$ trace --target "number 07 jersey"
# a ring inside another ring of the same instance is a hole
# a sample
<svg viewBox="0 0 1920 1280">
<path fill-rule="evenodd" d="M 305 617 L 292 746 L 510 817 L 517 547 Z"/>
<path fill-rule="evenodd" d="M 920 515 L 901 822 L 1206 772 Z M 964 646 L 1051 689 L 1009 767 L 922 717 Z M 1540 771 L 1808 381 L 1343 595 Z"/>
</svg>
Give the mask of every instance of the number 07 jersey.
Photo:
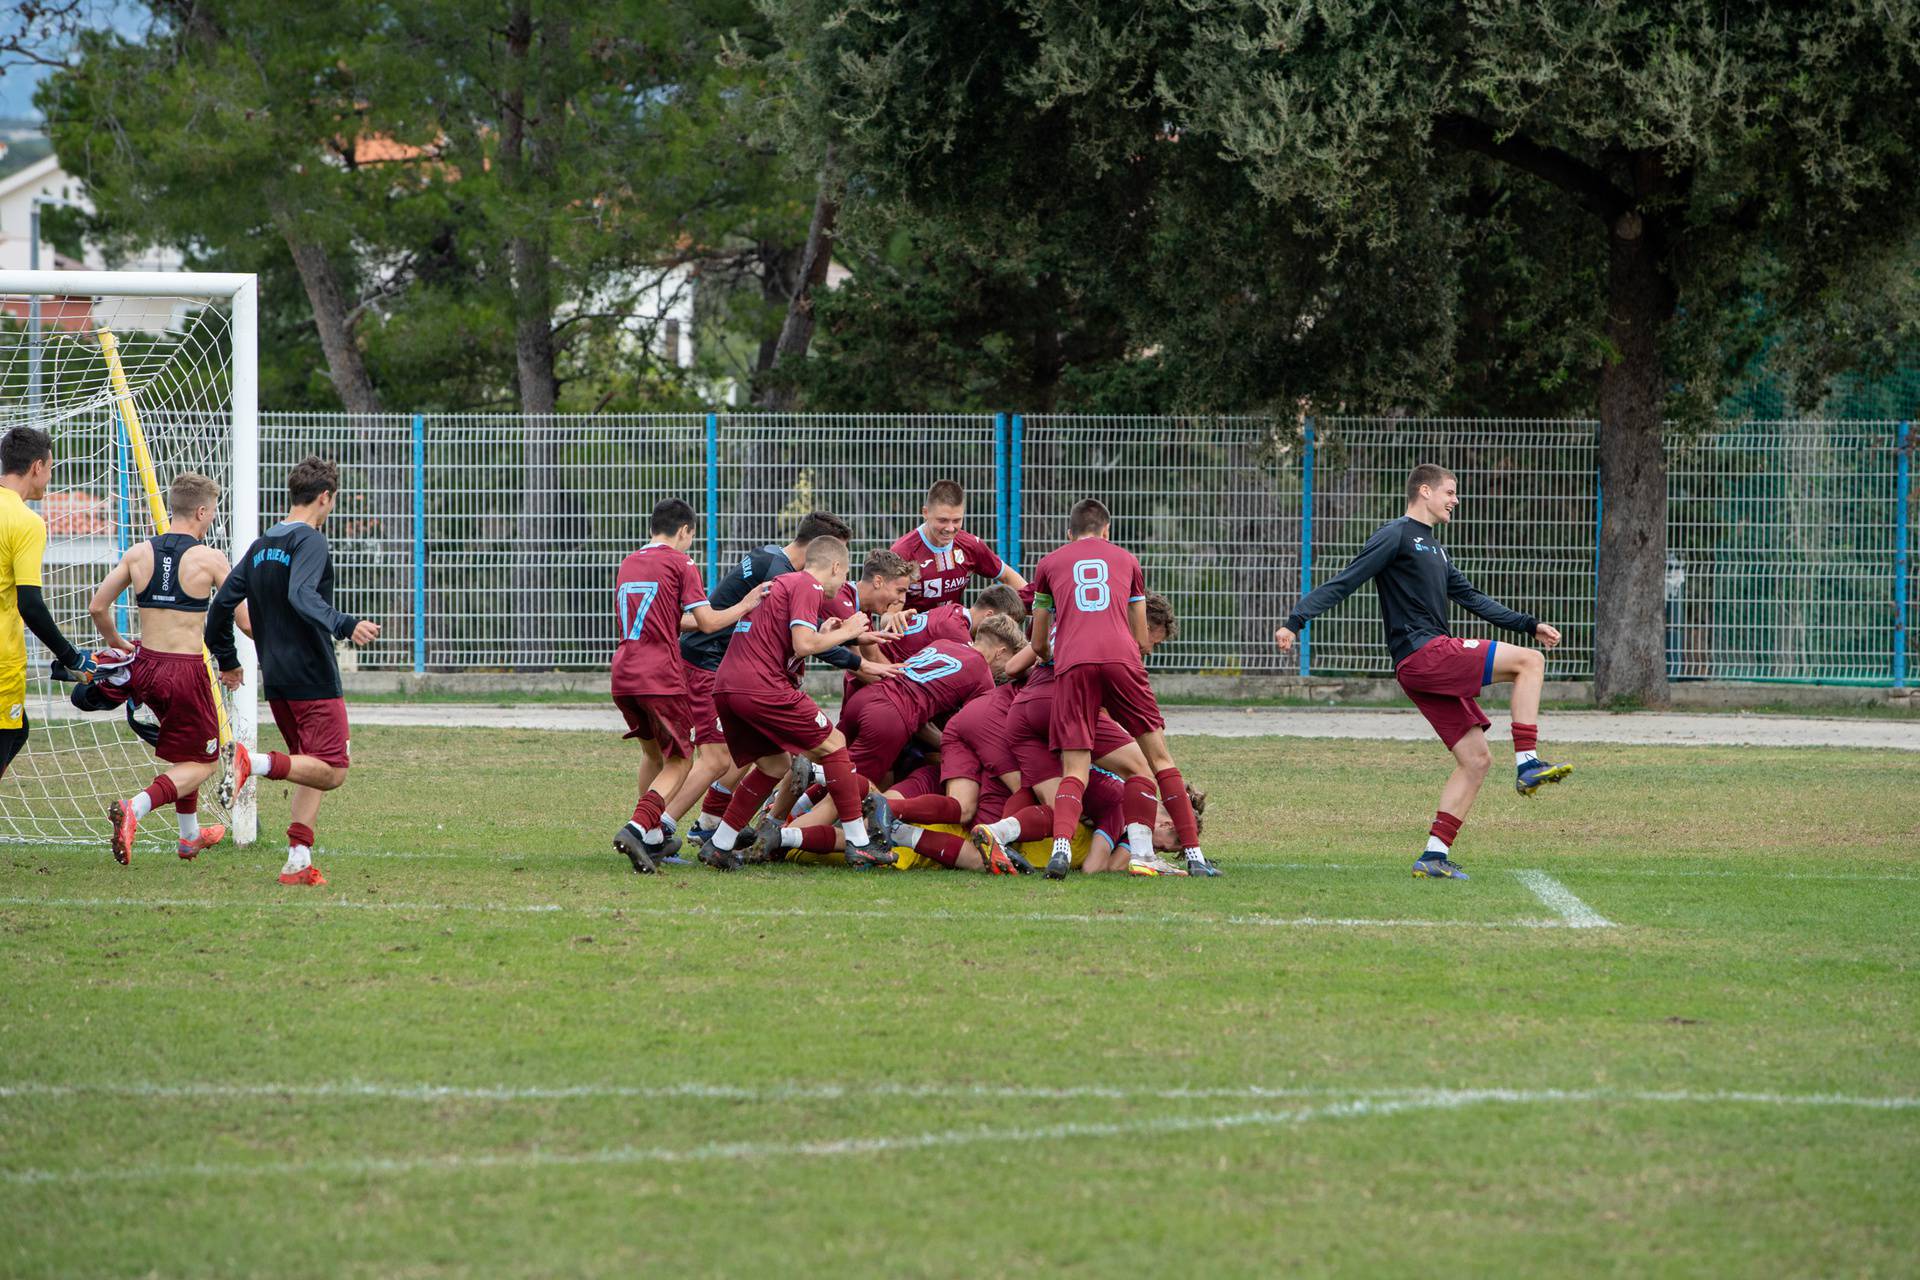
<svg viewBox="0 0 1920 1280">
<path fill-rule="evenodd" d="M 621 562 L 616 579 L 615 607 L 618 639 L 612 661 L 611 692 L 618 695 L 645 696 L 685 694 L 686 685 L 680 659 L 680 618 L 684 611 L 709 602 L 698 571 L 688 556 L 667 544 L 654 542 L 631 553 Z"/>
<path fill-rule="evenodd" d="M 1100 537 L 1088 537 L 1073 541 L 1045 556 L 1036 567 L 1032 580 L 1035 606 L 1052 609 L 1054 664 L 1058 672 L 1089 663 L 1124 663 L 1143 670 L 1144 664 L 1130 624 L 1130 605 L 1145 598 L 1144 573 L 1137 559 L 1130 552 Z"/>
</svg>

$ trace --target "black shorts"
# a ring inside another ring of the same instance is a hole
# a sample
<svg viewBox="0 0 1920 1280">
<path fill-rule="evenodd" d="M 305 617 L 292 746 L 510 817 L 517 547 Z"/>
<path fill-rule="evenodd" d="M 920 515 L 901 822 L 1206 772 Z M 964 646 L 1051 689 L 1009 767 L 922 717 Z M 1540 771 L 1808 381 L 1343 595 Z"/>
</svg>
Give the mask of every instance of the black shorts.
<svg viewBox="0 0 1920 1280">
<path fill-rule="evenodd" d="M 26 744 L 30 726 L 28 719 L 23 712 L 21 726 L 13 729 L 0 729 L 0 775 L 4 775 L 6 770 Z"/>
</svg>

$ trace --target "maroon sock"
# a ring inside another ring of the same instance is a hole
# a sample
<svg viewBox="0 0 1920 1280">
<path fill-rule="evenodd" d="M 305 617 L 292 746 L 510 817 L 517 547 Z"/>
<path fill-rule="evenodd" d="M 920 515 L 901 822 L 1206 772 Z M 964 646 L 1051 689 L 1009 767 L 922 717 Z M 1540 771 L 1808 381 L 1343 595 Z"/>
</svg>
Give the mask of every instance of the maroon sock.
<svg viewBox="0 0 1920 1280">
<path fill-rule="evenodd" d="M 1017 841 L 1050 838 L 1053 830 L 1053 806 L 1035 803 L 1008 814 L 1018 825 Z"/>
<path fill-rule="evenodd" d="M 286 779 L 291 773 L 291 756 L 285 753 L 274 751 L 268 753 L 266 773 L 267 778 L 275 780 Z"/>
<path fill-rule="evenodd" d="M 1011 795 L 1003 809 L 1003 814 L 1011 814 L 1028 807 L 1037 805 L 1041 803 L 1031 788 L 1023 786 Z"/>
<path fill-rule="evenodd" d="M 306 847 L 311 849 L 315 839 L 315 833 L 313 828 L 307 824 L 293 823 L 287 829 L 287 834 L 289 847 Z"/>
<path fill-rule="evenodd" d="M 157 777 L 144 790 L 144 794 L 149 798 L 150 808 L 156 809 L 173 802 L 177 795 L 176 786 L 171 778 L 163 774 Z"/>
<path fill-rule="evenodd" d="M 722 821 L 737 831 L 743 831 L 750 826 L 761 805 L 778 784 L 778 777 L 761 772 L 757 767 L 747 771 L 735 788 L 726 807 Z"/>
<path fill-rule="evenodd" d="M 1450 849 L 1458 834 L 1463 820 L 1445 811 L 1437 811 L 1435 819 L 1430 828 L 1430 835 L 1438 839 Z"/>
<path fill-rule="evenodd" d="M 1123 785 L 1122 806 L 1123 822 L 1128 825 L 1142 825 L 1152 829 L 1156 820 L 1157 799 L 1153 780 L 1140 776 L 1133 776 L 1126 779 Z"/>
<path fill-rule="evenodd" d="M 702 814 L 722 821 L 732 797 L 732 791 L 716 782 L 710 785 L 703 798 L 701 809 Z"/>
<path fill-rule="evenodd" d="M 957 824 L 962 821 L 962 807 L 957 798 L 941 794 L 912 796 L 891 801 L 892 812 L 900 820 L 918 824 L 933 823 Z"/>
<path fill-rule="evenodd" d="M 1178 768 L 1169 768 L 1155 774 L 1161 798 L 1173 822 L 1177 836 L 1183 849 L 1199 847 L 1198 823 L 1182 776 Z"/>
<path fill-rule="evenodd" d="M 1514 722 L 1511 726 L 1513 746 L 1516 751 L 1537 750 L 1538 732 L 1537 725 Z"/>
<path fill-rule="evenodd" d="M 826 775 L 827 787 L 835 805 L 838 821 L 842 824 L 860 819 L 862 812 L 862 801 L 865 791 L 862 779 L 854 769 L 849 752 L 844 747 L 826 756 L 820 763 Z"/>
<path fill-rule="evenodd" d="M 186 814 L 197 813 L 199 801 L 199 788 L 195 789 L 182 795 L 177 795 L 173 805 L 178 813 Z"/>
<path fill-rule="evenodd" d="M 913 848 L 917 854 L 930 858 L 948 867 L 954 867 L 966 843 L 962 837 L 944 832 L 923 831 Z"/>
<path fill-rule="evenodd" d="M 1053 805 L 1052 835 L 1055 840 L 1071 840 L 1078 828 L 1086 784 L 1078 778 L 1064 777 L 1060 782 Z"/>
<path fill-rule="evenodd" d="M 660 825 L 660 819 L 666 804 L 666 799 L 654 790 L 650 789 L 644 793 L 635 807 L 632 818 L 632 824 L 643 833 Z"/>
<path fill-rule="evenodd" d="M 833 851 L 840 846 L 840 831 L 837 825 L 830 824 L 794 828 L 800 833 L 800 848 L 804 850 L 823 852 Z"/>
</svg>

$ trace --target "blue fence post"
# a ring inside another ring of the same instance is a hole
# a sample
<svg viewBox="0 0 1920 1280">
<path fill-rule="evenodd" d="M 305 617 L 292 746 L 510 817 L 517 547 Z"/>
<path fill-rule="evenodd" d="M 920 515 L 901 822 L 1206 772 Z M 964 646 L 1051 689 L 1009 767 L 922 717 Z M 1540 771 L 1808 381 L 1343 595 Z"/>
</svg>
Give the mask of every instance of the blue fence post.
<svg viewBox="0 0 1920 1280">
<path fill-rule="evenodd" d="M 1003 556 L 1004 561 L 1017 567 L 1023 563 L 1022 531 L 1023 493 L 1022 461 L 1024 424 L 1022 415 L 1014 414 L 1011 418 L 1009 449 L 1009 505 L 1011 513 L 1011 527 L 1009 539 L 1010 556 Z"/>
<path fill-rule="evenodd" d="M 416 674 L 424 674 L 426 669 L 426 631 L 427 598 L 426 575 L 425 444 L 424 415 L 414 414 L 411 423 L 413 490 L 413 669 Z"/>
<path fill-rule="evenodd" d="M 116 548 L 123 555 L 128 548 L 131 523 L 131 507 L 129 485 L 129 475 L 131 467 L 128 438 L 124 423 L 116 407 L 114 414 L 117 437 L 118 463 L 116 538 Z M 124 637 L 129 627 L 129 620 L 127 602 L 129 592 L 124 590 L 116 600 L 116 627 Z"/>
<path fill-rule="evenodd" d="M 1893 663 L 1894 688 L 1904 689 L 1906 685 L 1908 642 L 1907 616 L 1909 607 L 1908 585 L 1910 528 L 1908 512 L 1911 500 L 1911 421 L 1903 421 L 1898 424 L 1896 436 L 1896 491 L 1894 581 L 1894 605 L 1895 609 Z"/>
<path fill-rule="evenodd" d="M 1009 503 L 1010 480 L 1007 468 L 1007 414 L 996 412 L 993 417 L 993 436 L 996 526 L 996 553 L 1002 561 L 1010 563 L 1011 510 Z"/>
<path fill-rule="evenodd" d="M 1302 521 L 1300 594 L 1303 598 L 1312 591 L 1314 479 L 1316 442 L 1314 418 L 1307 417 L 1303 424 Z M 1298 673 L 1303 679 L 1310 674 L 1310 629 L 1302 632 L 1298 639 L 1299 666 Z"/>
<path fill-rule="evenodd" d="M 708 412 L 706 416 L 705 451 L 706 499 L 706 539 L 708 570 L 708 591 L 716 590 L 720 580 L 718 524 L 719 518 L 719 479 L 718 416 L 716 412 Z"/>
</svg>

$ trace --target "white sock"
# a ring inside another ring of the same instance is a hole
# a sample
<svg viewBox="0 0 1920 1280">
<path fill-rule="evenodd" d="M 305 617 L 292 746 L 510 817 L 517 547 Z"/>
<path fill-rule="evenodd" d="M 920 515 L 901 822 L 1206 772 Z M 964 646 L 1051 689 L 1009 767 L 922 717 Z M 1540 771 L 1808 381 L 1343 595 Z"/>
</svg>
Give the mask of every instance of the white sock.
<svg viewBox="0 0 1920 1280">
<path fill-rule="evenodd" d="M 1140 862 L 1151 861 L 1153 856 L 1152 833 L 1150 828 L 1143 824 L 1134 823 L 1126 825 L 1125 832 L 1131 860 Z"/>
<path fill-rule="evenodd" d="M 917 849 L 917 842 L 922 833 L 922 828 L 914 825 L 902 822 L 896 822 L 893 826 L 890 834 L 894 844 L 912 849 Z"/>
<path fill-rule="evenodd" d="M 864 817 L 856 817 L 843 822 L 842 826 L 846 844 L 849 849 L 867 844 L 869 837 Z"/>
<path fill-rule="evenodd" d="M 803 815 L 811 811 L 814 806 L 813 800 L 803 793 L 796 801 L 791 811 L 793 816 Z"/>
<path fill-rule="evenodd" d="M 152 801 L 144 790 L 135 795 L 129 802 L 129 806 L 134 815 L 136 822 L 144 818 L 151 811 Z"/>
<path fill-rule="evenodd" d="M 180 839 L 184 841 L 193 841 L 198 839 L 201 833 L 201 827 L 196 810 L 191 812 L 178 812 L 177 816 Z"/>
<path fill-rule="evenodd" d="M 828 784 L 823 765 L 815 763 L 811 766 L 814 783 L 824 786 Z"/>
<path fill-rule="evenodd" d="M 1450 847 L 1437 836 L 1430 835 L 1426 847 L 1426 853 L 1433 854 L 1446 855 Z"/>
<path fill-rule="evenodd" d="M 311 852 L 309 846 L 290 846 L 287 861 L 281 874 L 295 874 L 305 869 L 311 864 Z"/>
<path fill-rule="evenodd" d="M 1017 818 L 1011 817 L 1005 817 L 990 825 L 990 831 L 1004 844 L 1014 843 L 1018 840 L 1020 829 Z"/>
<path fill-rule="evenodd" d="M 1516 760 L 1516 767 L 1519 767 L 1538 758 L 1536 750 L 1516 750 L 1515 754 Z"/>
<path fill-rule="evenodd" d="M 716 830 L 713 842 L 715 847 L 723 851 L 732 851 L 741 832 L 729 825 L 723 820 Z"/>
<path fill-rule="evenodd" d="M 1056 837 L 1053 842 L 1052 852 L 1055 854 L 1065 854 L 1071 857 L 1071 841 L 1067 839 L 1061 839 Z"/>
<path fill-rule="evenodd" d="M 796 827 L 782 826 L 779 831 L 780 847 L 785 848 L 802 848 L 802 830 Z"/>
<path fill-rule="evenodd" d="M 1194 861 L 1205 862 L 1204 852 L 1197 846 L 1187 847 L 1183 850 L 1184 857 L 1189 861 Z"/>
</svg>

